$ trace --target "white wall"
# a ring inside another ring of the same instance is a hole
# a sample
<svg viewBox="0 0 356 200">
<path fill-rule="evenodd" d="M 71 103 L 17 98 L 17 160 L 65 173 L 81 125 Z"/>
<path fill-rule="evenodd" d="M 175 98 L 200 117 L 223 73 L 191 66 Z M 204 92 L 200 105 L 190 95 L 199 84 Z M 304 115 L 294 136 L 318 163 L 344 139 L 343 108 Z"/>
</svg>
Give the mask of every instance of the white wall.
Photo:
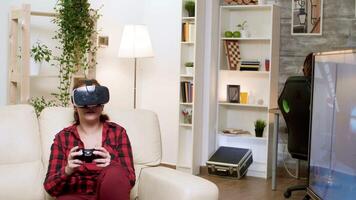
<svg viewBox="0 0 356 200">
<path fill-rule="evenodd" d="M 213 0 L 206 0 L 205 25 L 205 39 L 204 74 L 203 110 L 203 124 L 202 147 L 202 152 L 201 165 L 205 166 L 207 161 L 211 155 L 215 152 L 216 148 L 216 130 L 217 98 L 217 72 L 216 67 L 218 64 L 217 58 L 219 45 L 218 44 L 218 37 L 215 37 L 219 34 L 218 31 L 218 21 L 219 9 L 219 1 Z"/>
<path fill-rule="evenodd" d="M 98 27 L 101 35 L 109 36 L 109 46 L 98 50 L 97 80 L 110 88 L 111 96 L 110 102 L 105 109 L 109 109 L 115 107 L 126 109 L 133 108 L 133 60 L 119 59 L 117 56 L 121 37 L 121 33 L 125 24 L 147 24 L 151 35 L 152 44 L 154 49 L 155 57 L 151 58 L 139 59 L 138 65 L 137 84 L 137 107 L 155 111 L 158 115 L 161 125 L 163 149 L 163 162 L 168 163 L 175 164 L 177 159 L 178 117 L 179 56 L 180 10 L 180 0 L 129 0 L 102 0 L 100 1 L 90 0 L 94 9 L 103 6 L 99 12 L 103 15 L 98 22 Z M 0 105 L 6 104 L 7 95 L 7 79 L 8 19 L 7 15 L 11 5 L 19 6 L 22 3 L 30 3 L 33 10 L 52 12 L 55 4 L 58 0 L 2 0 L 0 4 L 0 99 Z"/>
<path fill-rule="evenodd" d="M 0 4 L 0 27 L 1 25 L 0 34 L 0 105 L 4 105 L 6 103 L 7 93 L 7 55 L 8 47 L 7 43 L 8 33 L 8 21 L 7 17 L 8 9 L 8 1 L 1 1 Z"/>
<path fill-rule="evenodd" d="M 138 24 L 142 23 L 143 15 L 143 3 L 138 0 L 132 0 L 128 1 L 124 0 L 115 1 L 109 0 L 95 1 L 97 0 L 91 0 L 92 8 L 98 8 L 102 7 L 100 10 L 101 17 L 98 22 L 99 35 L 108 36 L 109 38 L 109 46 L 106 48 L 100 48 L 98 52 L 97 61 L 98 62 L 97 69 L 97 78 L 100 83 L 109 87 L 111 94 L 110 102 L 105 109 L 109 109 L 113 107 L 125 109 L 133 108 L 133 85 L 134 65 L 133 60 L 118 58 L 118 51 L 120 43 L 122 31 L 125 24 Z"/>
<path fill-rule="evenodd" d="M 139 86 L 138 106 L 142 108 L 153 110 L 158 113 L 162 132 L 163 148 L 163 161 L 170 164 L 176 164 L 177 158 L 178 139 L 179 103 L 179 91 L 180 47 L 180 34 L 181 0 L 145 0 L 144 7 L 144 17 L 143 23 L 148 25 L 155 55 L 154 59 L 144 59 L 140 60 L 139 77 L 140 81 Z"/>
</svg>

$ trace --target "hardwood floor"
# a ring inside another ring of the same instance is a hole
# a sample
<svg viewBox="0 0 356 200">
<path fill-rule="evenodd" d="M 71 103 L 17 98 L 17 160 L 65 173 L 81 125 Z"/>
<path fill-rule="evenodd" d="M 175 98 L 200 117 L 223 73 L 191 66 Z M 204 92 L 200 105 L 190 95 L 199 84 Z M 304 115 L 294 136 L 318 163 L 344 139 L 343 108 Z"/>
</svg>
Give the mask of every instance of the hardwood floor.
<svg viewBox="0 0 356 200">
<path fill-rule="evenodd" d="M 284 192 L 287 187 L 291 186 L 305 183 L 306 181 L 290 178 L 281 172 L 277 179 L 277 191 L 271 191 L 271 179 L 267 179 L 267 180 L 259 178 L 251 177 L 246 176 L 239 180 L 231 179 L 208 175 L 202 175 L 200 176 L 213 182 L 218 186 L 219 190 L 219 200 L 239 200 L 237 199 L 246 200 L 281 200 L 285 199 L 283 195 Z M 305 194 L 305 191 L 295 191 L 289 199 L 290 200 L 302 200 Z"/>
</svg>

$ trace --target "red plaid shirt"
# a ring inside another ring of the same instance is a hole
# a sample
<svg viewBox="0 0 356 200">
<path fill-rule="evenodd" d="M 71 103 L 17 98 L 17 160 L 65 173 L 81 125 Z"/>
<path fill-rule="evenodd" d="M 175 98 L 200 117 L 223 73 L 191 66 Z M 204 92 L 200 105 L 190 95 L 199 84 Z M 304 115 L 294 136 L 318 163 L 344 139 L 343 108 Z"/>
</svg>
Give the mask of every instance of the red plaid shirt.
<svg viewBox="0 0 356 200">
<path fill-rule="evenodd" d="M 57 134 L 51 147 L 51 152 L 48 169 L 44 183 L 45 190 L 52 196 L 57 196 L 68 193 L 94 194 L 96 190 L 96 181 L 99 174 L 102 168 L 96 167 L 95 163 L 85 163 L 77 169 L 74 173 L 69 176 L 65 174 L 65 167 L 67 164 L 67 157 L 71 148 L 78 146 L 84 149 L 84 145 L 79 136 L 76 125 L 73 125 L 64 129 Z M 135 175 L 131 147 L 129 139 L 124 128 L 112 122 L 103 122 L 103 128 L 102 145 L 111 155 L 111 162 L 117 162 L 127 170 L 127 175 L 130 181 L 132 187 L 135 183 Z"/>
</svg>

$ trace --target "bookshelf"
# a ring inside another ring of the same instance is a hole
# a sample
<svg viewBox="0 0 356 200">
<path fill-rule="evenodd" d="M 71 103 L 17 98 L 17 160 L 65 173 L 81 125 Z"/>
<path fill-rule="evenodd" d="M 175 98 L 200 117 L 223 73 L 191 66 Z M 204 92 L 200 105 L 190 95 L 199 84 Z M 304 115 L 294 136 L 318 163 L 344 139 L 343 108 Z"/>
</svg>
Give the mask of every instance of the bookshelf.
<svg viewBox="0 0 356 200">
<path fill-rule="evenodd" d="M 58 55 L 59 53 L 55 47 L 59 45 L 57 41 L 53 41 L 53 35 L 50 35 L 58 28 L 53 25 L 52 18 L 56 16 L 56 13 L 37 11 L 32 10 L 30 4 L 23 4 L 20 6 L 12 8 L 9 14 L 9 53 L 8 58 L 9 62 L 8 67 L 8 98 L 7 103 L 10 104 L 27 103 L 33 97 L 39 97 L 43 96 L 47 99 L 54 99 L 54 97 L 50 94 L 58 92 L 59 78 L 59 71 L 58 66 L 51 66 L 47 63 L 45 64 L 37 75 L 31 75 L 31 65 L 30 50 L 34 42 L 40 41 L 48 45 L 53 52 L 51 53 Z M 84 78 L 83 72 L 77 72 L 73 77 L 72 84 L 81 78 Z M 88 78 L 95 78 L 95 67 L 88 70 Z M 92 38 L 93 45 L 96 45 L 96 34 L 94 34 Z M 90 54 L 88 59 L 95 63 L 95 56 L 93 60 Z"/>
<path fill-rule="evenodd" d="M 188 13 L 184 7 L 186 0 L 182 0 L 181 25 L 180 59 L 179 90 L 179 119 L 178 148 L 178 152 L 176 168 L 177 170 L 193 174 L 199 174 L 200 165 L 201 165 L 202 120 L 203 98 L 202 100 L 203 74 L 204 40 L 204 18 L 205 0 L 195 0 L 195 12 L 194 16 L 188 16 Z M 193 64 L 193 68 L 187 68 L 184 64 L 189 63 Z M 186 115 L 191 115 L 190 117 Z"/>
<path fill-rule="evenodd" d="M 254 162 L 250 167 L 247 175 L 252 176 L 266 178 L 270 176 L 270 167 L 271 159 L 268 154 L 271 150 L 272 145 L 270 141 L 273 130 L 273 116 L 267 111 L 271 108 L 277 106 L 278 90 L 279 56 L 279 46 L 280 18 L 279 7 L 275 5 L 220 5 L 219 32 L 219 51 L 218 55 L 217 108 L 218 112 L 217 117 L 216 137 L 217 147 L 222 146 L 226 146 L 252 149 Z M 236 59 L 239 62 L 237 70 L 232 70 L 230 63 L 227 58 L 226 54 L 225 41 L 234 41 L 238 46 L 240 57 Z M 240 94 L 243 92 L 248 94 L 247 102 L 241 103 L 229 103 L 227 85 L 240 85 Z M 247 22 L 247 29 L 249 33 L 247 37 L 239 38 L 235 38 L 225 37 L 225 31 L 234 31 L 238 30 L 236 26 L 246 20 Z M 265 129 L 262 138 L 255 137 L 254 127 L 254 123 L 257 119 L 261 119 L 265 120 L 267 125 Z M 250 133 L 237 135 L 227 134 L 222 131 L 227 129 L 241 129 Z M 241 64 L 252 63 L 257 71 L 241 71 Z M 265 64 L 270 65 L 267 70 Z"/>
</svg>

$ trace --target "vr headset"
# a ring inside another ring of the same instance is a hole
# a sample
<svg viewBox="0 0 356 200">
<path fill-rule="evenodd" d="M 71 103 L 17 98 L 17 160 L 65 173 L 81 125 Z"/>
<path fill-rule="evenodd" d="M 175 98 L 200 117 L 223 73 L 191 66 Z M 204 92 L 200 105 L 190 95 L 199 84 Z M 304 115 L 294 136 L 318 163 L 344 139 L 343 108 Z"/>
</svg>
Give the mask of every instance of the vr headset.
<svg viewBox="0 0 356 200">
<path fill-rule="evenodd" d="M 103 86 L 94 85 L 91 81 L 86 81 L 86 82 L 85 86 L 80 87 L 73 90 L 72 92 L 71 99 L 74 106 L 81 107 L 89 107 L 106 104 L 109 100 L 109 91 L 107 87 Z"/>
</svg>

